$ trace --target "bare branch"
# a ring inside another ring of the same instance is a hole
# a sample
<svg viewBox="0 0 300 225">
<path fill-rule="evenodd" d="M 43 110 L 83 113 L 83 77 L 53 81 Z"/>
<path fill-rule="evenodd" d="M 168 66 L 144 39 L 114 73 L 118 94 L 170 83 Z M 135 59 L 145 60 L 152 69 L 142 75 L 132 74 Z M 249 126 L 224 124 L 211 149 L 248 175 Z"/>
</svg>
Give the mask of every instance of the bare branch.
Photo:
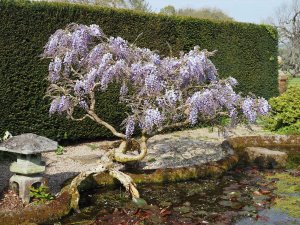
<svg viewBox="0 0 300 225">
<path fill-rule="evenodd" d="M 95 109 L 96 100 L 95 96 L 95 92 L 96 88 L 100 86 L 100 83 L 95 83 L 90 93 L 90 99 L 91 101 L 90 110 L 94 111 Z"/>
<path fill-rule="evenodd" d="M 76 121 L 82 121 L 87 118 L 88 118 L 92 119 L 90 115 L 87 114 L 82 117 L 80 118 L 74 118 L 73 115 L 70 115 L 71 120 Z"/>
<path fill-rule="evenodd" d="M 123 134 L 116 131 L 116 129 L 111 125 L 99 118 L 96 113 L 92 110 L 89 110 L 88 113 L 91 119 L 98 123 L 98 124 L 102 125 L 111 131 L 115 136 L 120 138 L 124 140 L 126 139 L 126 135 Z"/>
<path fill-rule="evenodd" d="M 190 123 L 189 120 L 184 120 L 186 121 L 170 124 L 171 125 L 166 125 L 162 127 L 159 129 L 158 130 L 159 134 L 160 133 L 167 130 L 171 129 L 178 128 L 188 125 Z"/>
<path fill-rule="evenodd" d="M 135 44 L 139 38 L 143 35 L 143 32 L 139 34 L 131 45 L 135 45 Z"/>
</svg>

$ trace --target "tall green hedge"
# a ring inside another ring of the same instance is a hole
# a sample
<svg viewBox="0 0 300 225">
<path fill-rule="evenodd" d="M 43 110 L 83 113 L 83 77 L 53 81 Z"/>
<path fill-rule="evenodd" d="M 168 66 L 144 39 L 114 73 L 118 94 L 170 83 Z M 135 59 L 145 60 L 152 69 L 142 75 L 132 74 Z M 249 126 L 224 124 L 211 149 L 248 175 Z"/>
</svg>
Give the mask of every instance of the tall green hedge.
<svg viewBox="0 0 300 225">
<path fill-rule="evenodd" d="M 213 61 L 218 69 L 221 77 L 234 76 L 240 83 L 238 91 L 249 92 L 268 98 L 277 95 L 277 32 L 272 28 L 267 26 L 232 22 L 215 22 L 190 18 L 170 17 L 152 14 L 137 13 L 130 11 L 62 3 L 31 2 L 17 2 L 0 0 L 0 134 L 7 130 L 15 134 L 27 132 L 33 132 L 56 139 L 72 139 L 106 137 L 112 136 L 107 130 L 99 127 L 92 122 L 88 121 L 78 123 L 69 121 L 59 116 L 48 117 L 49 100 L 43 98 L 47 85 L 47 73 L 48 61 L 39 59 L 39 55 L 43 52 L 43 47 L 52 33 L 59 28 L 63 28 L 69 23 L 73 22 L 87 24 L 99 24 L 107 35 L 120 36 L 132 42 L 142 33 L 141 37 L 137 40 L 137 45 L 159 51 L 163 55 L 169 55 L 170 51 L 167 43 L 172 46 L 172 51 L 175 56 L 180 51 L 187 51 L 196 45 L 209 50 L 219 50 Z M 111 87 L 109 93 L 99 95 L 98 114 L 118 127 L 124 117 L 124 106 L 118 104 L 118 92 L 116 87 Z"/>
</svg>

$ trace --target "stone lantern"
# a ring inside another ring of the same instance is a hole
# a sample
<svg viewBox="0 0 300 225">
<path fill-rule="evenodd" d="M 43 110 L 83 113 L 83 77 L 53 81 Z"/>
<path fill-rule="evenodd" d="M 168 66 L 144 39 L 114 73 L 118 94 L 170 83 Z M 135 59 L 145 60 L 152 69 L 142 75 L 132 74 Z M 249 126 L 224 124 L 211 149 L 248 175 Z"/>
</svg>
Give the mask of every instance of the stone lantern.
<svg viewBox="0 0 300 225">
<path fill-rule="evenodd" d="M 52 151 L 56 150 L 58 146 L 57 142 L 51 140 L 45 137 L 40 136 L 30 133 L 15 136 L 7 140 L 0 144 L 0 150 L 17 154 L 17 161 L 12 163 L 10 167 L 11 172 L 15 173 L 10 179 L 10 187 L 19 190 L 19 195 L 23 202 L 28 204 L 30 201 L 30 186 L 35 185 L 47 184 L 46 179 L 42 175 L 46 168 L 44 163 L 41 159 L 41 153 L 46 152 Z"/>
</svg>

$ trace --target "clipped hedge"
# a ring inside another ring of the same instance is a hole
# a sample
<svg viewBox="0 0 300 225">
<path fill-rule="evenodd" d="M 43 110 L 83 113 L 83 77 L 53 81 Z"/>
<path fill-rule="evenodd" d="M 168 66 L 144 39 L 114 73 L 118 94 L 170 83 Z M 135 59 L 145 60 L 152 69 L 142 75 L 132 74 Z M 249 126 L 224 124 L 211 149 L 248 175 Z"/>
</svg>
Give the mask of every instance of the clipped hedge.
<svg viewBox="0 0 300 225">
<path fill-rule="evenodd" d="M 155 50 L 159 50 L 162 55 L 169 55 L 168 42 L 172 47 L 172 51 L 175 56 L 180 50 L 187 51 L 196 45 L 209 50 L 219 50 L 213 60 L 219 70 L 221 77 L 234 76 L 240 83 L 238 91 L 249 92 L 268 98 L 277 95 L 277 32 L 270 26 L 231 22 L 215 22 L 190 18 L 170 17 L 152 14 L 138 13 L 126 10 L 117 10 L 92 6 L 61 3 L 31 2 L 19 2 L 0 0 L 0 119 L 0 134 L 7 130 L 15 135 L 26 132 L 32 132 L 56 139 L 78 139 L 83 138 L 112 137 L 108 131 L 95 125 L 92 121 L 85 121 L 80 123 L 68 121 L 63 117 L 55 116 L 50 118 L 48 114 L 49 101 L 43 98 L 47 85 L 46 79 L 48 62 L 40 60 L 39 55 L 43 52 L 43 47 L 52 33 L 56 30 L 64 27 L 71 22 L 90 24 L 94 23 L 100 25 L 107 35 L 120 36 L 133 42 L 139 34 L 144 33 L 136 42 L 138 46 L 145 47 Z M 124 117 L 124 106 L 118 105 L 118 91 L 112 86 L 107 94 L 99 94 L 98 114 L 118 127 Z"/>
</svg>

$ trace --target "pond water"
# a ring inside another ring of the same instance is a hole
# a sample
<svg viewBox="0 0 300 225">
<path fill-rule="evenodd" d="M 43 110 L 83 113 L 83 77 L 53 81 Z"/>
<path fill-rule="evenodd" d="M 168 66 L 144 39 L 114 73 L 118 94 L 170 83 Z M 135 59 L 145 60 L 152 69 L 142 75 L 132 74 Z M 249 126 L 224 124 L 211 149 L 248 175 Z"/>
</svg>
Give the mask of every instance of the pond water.
<svg viewBox="0 0 300 225">
<path fill-rule="evenodd" d="M 260 171 L 254 167 L 240 166 L 228 172 L 222 177 L 217 179 L 202 179 L 184 182 L 163 184 L 150 184 L 138 185 L 138 189 L 142 197 L 149 204 L 145 205 L 143 201 L 134 204 L 126 194 L 122 187 L 105 187 L 82 193 L 80 203 L 81 212 L 71 214 L 60 220 L 60 224 L 79 224 L 83 225 L 88 224 L 151 224 L 155 225 L 162 224 L 228 224 L 245 225 L 256 224 L 260 225 L 277 224 L 300 224 L 300 214 L 296 211 L 300 210 L 300 173 L 298 174 L 293 170 L 270 170 Z M 299 147 L 296 149 L 293 148 L 283 149 L 289 153 L 288 164 L 289 168 L 294 168 L 300 165 Z M 278 197 L 282 198 L 283 195 L 288 201 L 292 197 L 293 201 L 291 206 L 277 201 Z M 292 191 L 286 191 L 289 187 Z M 295 188 L 291 188 L 294 184 Z"/>
</svg>

